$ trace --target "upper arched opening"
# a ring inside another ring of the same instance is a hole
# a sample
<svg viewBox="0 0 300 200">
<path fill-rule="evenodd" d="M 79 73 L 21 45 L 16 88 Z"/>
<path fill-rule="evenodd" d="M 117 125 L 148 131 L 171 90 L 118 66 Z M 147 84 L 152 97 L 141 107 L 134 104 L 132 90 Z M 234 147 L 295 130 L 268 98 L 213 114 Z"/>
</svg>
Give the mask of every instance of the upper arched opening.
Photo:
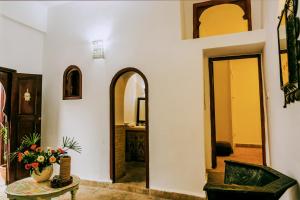
<svg viewBox="0 0 300 200">
<path fill-rule="evenodd" d="M 195 38 L 235 33 L 250 31 L 252 30 L 251 7 L 250 0 L 223 0 L 221 1 L 217 0 L 213 0 L 193 4 L 193 37 Z"/>
</svg>

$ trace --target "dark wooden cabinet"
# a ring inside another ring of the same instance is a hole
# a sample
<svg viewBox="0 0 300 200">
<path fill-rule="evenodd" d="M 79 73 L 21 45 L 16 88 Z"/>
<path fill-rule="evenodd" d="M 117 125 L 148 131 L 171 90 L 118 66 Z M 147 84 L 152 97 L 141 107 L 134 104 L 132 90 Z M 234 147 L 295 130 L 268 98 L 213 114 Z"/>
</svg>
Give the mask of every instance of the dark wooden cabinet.
<svg viewBox="0 0 300 200">
<path fill-rule="evenodd" d="M 131 128 L 127 128 L 126 131 L 126 152 L 125 156 L 126 162 L 135 161 L 144 162 L 145 160 L 145 129 L 139 129 Z"/>
</svg>

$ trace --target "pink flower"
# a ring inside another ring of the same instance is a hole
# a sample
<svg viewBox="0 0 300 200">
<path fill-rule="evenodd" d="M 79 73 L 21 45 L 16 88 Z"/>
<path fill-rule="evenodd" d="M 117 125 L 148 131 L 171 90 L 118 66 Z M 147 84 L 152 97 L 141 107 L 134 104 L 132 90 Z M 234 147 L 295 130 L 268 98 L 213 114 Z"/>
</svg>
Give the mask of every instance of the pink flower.
<svg viewBox="0 0 300 200">
<path fill-rule="evenodd" d="M 27 170 L 31 169 L 31 164 L 25 164 L 25 169 Z"/>
<path fill-rule="evenodd" d="M 38 168 L 39 164 L 40 163 L 35 162 L 30 165 L 34 168 Z"/>
<path fill-rule="evenodd" d="M 58 152 L 60 152 L 60 154 L 64 154 L 65 152 L 62 148 L 58 148 Z"/>
</svg>

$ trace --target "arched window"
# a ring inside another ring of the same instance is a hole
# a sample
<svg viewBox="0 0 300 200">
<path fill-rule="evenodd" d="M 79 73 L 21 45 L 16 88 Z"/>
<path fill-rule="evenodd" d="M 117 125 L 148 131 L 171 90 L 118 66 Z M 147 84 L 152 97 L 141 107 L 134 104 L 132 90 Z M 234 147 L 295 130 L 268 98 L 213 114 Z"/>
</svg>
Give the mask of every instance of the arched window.
<svg viewBox="0 0 300 200">
<path fill-rule="evenodd" d="M 213 0 L 200 3 L 193 4 L 193 16 L 194 20 L 193 29 L 193 37 L 196 38 L 208 36 L 227 34 L 232 33 L 243 32 L 252 30 L 251 17 L 251 7 L 250 0 Z"/>
<path fill-rule="evenodd" d="M 63 80 L 63 99 L 65 100 L 78 99 L 82 99 L 82 74 L 79 68 L 80 67 L 74 66 L 76 65 L 71 65 L 65 70 Z"/>
</svg>

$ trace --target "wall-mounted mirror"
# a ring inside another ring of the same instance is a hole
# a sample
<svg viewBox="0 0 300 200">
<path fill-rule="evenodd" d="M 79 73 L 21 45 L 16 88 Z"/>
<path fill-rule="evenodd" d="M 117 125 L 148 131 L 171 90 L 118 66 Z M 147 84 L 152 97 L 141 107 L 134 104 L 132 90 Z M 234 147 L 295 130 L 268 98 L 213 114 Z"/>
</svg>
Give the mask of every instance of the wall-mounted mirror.
<svg viewBox="0 0 300 200">
<path fill-rule="evenodd" d="M 295 100 L 299 101 L 300 99 L 299 80 L 299 69 L 300 47 L 300 43 L 298 39 L 300 29 L 300 21 L 298 17 L 296 17 L 297 14 L 298 0 L 287 0 L 282 11 L 277 29 L 278 39 L 279 53 L 280 75 L 280 82 L 281 88 L 284 92 L 285 102 L 284 107 L 291 102 L 294 102 Z"/>
<path fill-rule="evenodd" d="M 143 97 L 139 97 L 137 103 L 137 125 L 145 125 L 146 119 L 146 114 L 145 116 L 146 110 L 146 106 L 145 108 L 146 103 L 146 99 Z"/>
</svg>

